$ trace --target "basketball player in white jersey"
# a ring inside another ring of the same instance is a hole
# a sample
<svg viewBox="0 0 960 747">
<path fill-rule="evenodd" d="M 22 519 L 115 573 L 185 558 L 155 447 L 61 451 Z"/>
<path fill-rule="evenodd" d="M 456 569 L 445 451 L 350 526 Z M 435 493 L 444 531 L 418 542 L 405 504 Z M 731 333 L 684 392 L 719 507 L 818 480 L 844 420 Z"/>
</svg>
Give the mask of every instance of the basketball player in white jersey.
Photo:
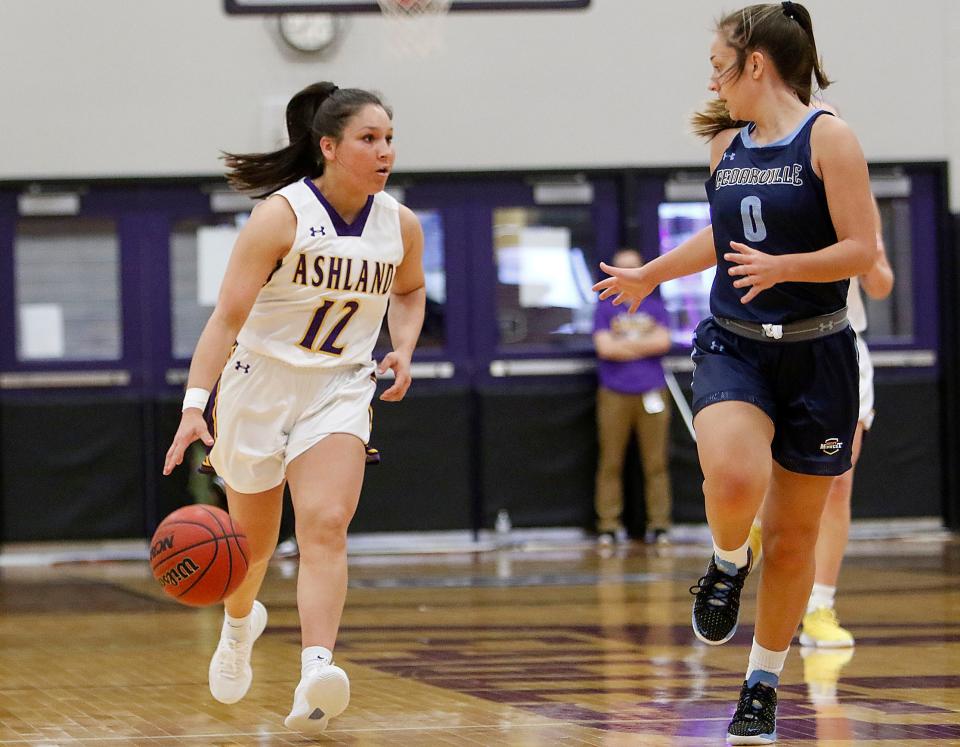
<svg viewBox="0 0 960 747">
<path fill-rule="evenodd" d="M 801 625 L 800 641 L 804 658 L 805 679 L 813 699 L 830 701 L 835 697 L 837 680 L 840 670 L 851 658 L 854 639 L 851 633 L 840 625 L 834 607 L 838 579 L 848 539 L 851 517 L 851 499 L 854 475 L 864 436 L 874 421 L 873 365 L 863 335 L 867 327 L 867 317 L 860 289 L 873 300 L 881 300 L 889 296 L 894 284 L 894 275 L 885 253 L 880 216 L 875 204 L 875 217 L 877 228 L 877 254 L 875 263 L 868 273 L 851 279 L 847 300 L 848 318 L 855 332 L 858 351 L 860 408 L 853 444 L 852 469 L 834 479 L 823 513 L 815 551 L 816 561 L 815 581 Z M 817 653 L 841 649 L 835 653 Z"/>
<path fill-rule="evenodd" d="M 198 342 L 191 365 L 181 423 L 165 459 L 164 475 L 181 463 L 185 449 L 198 438 L 209 448 L 208 462 L 226 482 L 230 513 L 248 535 L 251 557 L 247 577 L 226 602 L 220 642 L 209 667 L 210 691 L 219 702 L 234 703 L 244 697 L 251 683 L 250 653 L 267 620 L 266 610 L 256 597 L 278 538 L 284 485 L 290 483 L 300 553 L 297 598 L 302 637 L 301 676 L 285 726 L 308 735 L 318 733 L 348 706 L 350 681 L 332 660 L 347 587 L 346 533 L 359 499 L 370 432 L 370 406 L 378 374 L 392 368 L 396 380 L 379 398 L 399 402 L 411 384 L 410 363 L 424 317 L 423 234 L 415 214 L 383 191 L 394 162 L 392 113 L 374 93 L 321 81 L 295 94 L 285 109 L 290 145 L 273 153 L 226 155 L 231 185 L 264 197 L 242 230 L 231 255 L 216 306 Z M 394 349 L 376 366 L 371 354 L 386 315 Z"/>
<path fill-rule="evenodd" d="M 851 279 L 847 298 L 848 318 L 855 333 L 858 352 L 860 405 L 858 421 L 853 443 L 852 469 L 834 479 L 822 516 L 816 548 L 816 570 L 815 581 L 802 623 L 800 639 L 801 646 L 823 648 L 845 648 L 854 646 L 853 635 L 839 625 L 834 608 L 834 600 L 841 564 L 847 544 L 851 519 L 851 500 L 854 471 L 860 454 L 864 433 L 870 429 L 874 418 L 873 368 L 869 351 L 863 337 L 868 323 L 860 288 L 873 300 L 884 300 L 893 291 L 894 275 L 886 255 L 879 209 L 875 199 L 873 205 L 876 230 L 877 252 L 874 264 L 867 273 Z M 823 101 L 813 101 L 814 106 L 840 116 L 835 107 Z M 808 661 L 807 669 L 811 671 L 817 659 Z"/>
</svg>

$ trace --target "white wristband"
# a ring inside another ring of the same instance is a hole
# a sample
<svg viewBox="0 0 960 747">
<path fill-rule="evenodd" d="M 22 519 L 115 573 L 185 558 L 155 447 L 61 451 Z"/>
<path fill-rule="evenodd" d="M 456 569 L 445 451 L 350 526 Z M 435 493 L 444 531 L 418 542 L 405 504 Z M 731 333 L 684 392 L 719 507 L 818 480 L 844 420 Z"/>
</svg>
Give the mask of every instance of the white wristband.
<svg viewBox="0 0 960 747">
<path fill-rule="evenodd" d="M 199 408 L 201 411 L 205 409 L 210 393 L 209 391 L 198 387 L 193 388 L 188 388 L 185 393 L 182 407 L 182 411 L 191 408 Z"/>
</svg>

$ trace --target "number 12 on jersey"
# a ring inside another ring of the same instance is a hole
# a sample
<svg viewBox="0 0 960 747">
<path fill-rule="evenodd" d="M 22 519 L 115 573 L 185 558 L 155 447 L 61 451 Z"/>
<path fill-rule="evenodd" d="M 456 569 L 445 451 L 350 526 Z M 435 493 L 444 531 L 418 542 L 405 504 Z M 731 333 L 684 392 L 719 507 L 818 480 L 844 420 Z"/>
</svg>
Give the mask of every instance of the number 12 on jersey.
<svg viewBox="0 0 960 747">
<path fill-rule="evenodd" d="M 322 326 L 329 312 L 336 302 L 332 300 L 326 300 L 315 311 L 306 332 L 298 345 L 307 350 L 338 356 L 343 353 L 345 347 L 336 347 L 335 342 L 351 318 L 359 308 L 360 303 L 354 300 L 344 302 L 340 311 L 341 315 L 326 335 L 322 337 L 319 345 L 315 347 Z"/>
</svg>

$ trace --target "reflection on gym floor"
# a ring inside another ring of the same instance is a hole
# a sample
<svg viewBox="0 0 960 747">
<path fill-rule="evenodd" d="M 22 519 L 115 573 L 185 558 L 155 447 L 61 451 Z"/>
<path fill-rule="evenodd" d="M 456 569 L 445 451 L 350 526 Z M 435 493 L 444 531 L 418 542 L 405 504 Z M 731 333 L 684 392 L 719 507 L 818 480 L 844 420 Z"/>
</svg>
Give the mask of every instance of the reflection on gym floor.
<svg viewBox="0 0 960 747">
<path fill-rule="evenodd" d="M 336 659 L 352 677 L 352 703 L 319 741 L 355 745 L 721 745 L 751 641 L 755 579 L 748 580 L 742 626 L 729 645 L 711 649 L 696 642 L 690 629 L 690 586 L 700 575 L 708 549 L 701 544 L 619 545 L 599 551 L 591 542 L 567 540 L 526 544 L 487 551 L 356 555 L 351 558 L 351 584 Z M 0 562 L 0 744 L 275 745 L 308 743 L 281 725 L 300 671 L 295 589 L 296 559 L 277 559 L 272 566 L 261 599 L 270 611 L 270 624 L 253 652 L 254 683 L 246 699 L 231 707 L 215 702 L 207 691 L 207 666 L 222 622 L 220 609 L 184 609 L 164 597 L 136 547 L 132 552 L 51 554 L 49 546 L 39 555 L 29 548 L 7 548 Z M 792 649 L 780 688 L 779 744 L 960 744 L 960 542 L 937 532 L 894 540 L 853 542 L 841 577 L 840 614 L 857 639 L 856 649 L 828 651 Z"/>
</svg>

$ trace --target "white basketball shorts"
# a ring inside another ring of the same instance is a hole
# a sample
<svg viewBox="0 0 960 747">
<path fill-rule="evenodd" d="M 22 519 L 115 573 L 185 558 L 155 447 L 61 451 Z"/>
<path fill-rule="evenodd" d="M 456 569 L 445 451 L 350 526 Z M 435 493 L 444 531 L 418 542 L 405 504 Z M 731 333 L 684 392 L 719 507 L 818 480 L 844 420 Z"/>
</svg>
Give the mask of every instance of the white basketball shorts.
<svg viewBox="0 0 960 747">
<path fill-rule="evenodd" d="M 369 441 L 371 426 L 371 402 L 376 386 L 374 363 L 327 369 L 296 367 L 250 351 L 239 344 L 224 368 L 215 396 L 211 432 L 215 441 L 209 455 L 210 464 L 230 488 L 243 493 L 261 492 L 281 484 L 291 461 L 333 432 L 355 435 L 364 445 Z"/>
<path fill-rule="evenodd" d="M 868 348 L 861 335 L 857 333 L 856 340 L 858 355 L 859 379 L 859 420 L 863 425 L 865 430 L 869 430 L 872 425 L 875 415 L 874 404 L 873 367 Z"/>
</svg>

